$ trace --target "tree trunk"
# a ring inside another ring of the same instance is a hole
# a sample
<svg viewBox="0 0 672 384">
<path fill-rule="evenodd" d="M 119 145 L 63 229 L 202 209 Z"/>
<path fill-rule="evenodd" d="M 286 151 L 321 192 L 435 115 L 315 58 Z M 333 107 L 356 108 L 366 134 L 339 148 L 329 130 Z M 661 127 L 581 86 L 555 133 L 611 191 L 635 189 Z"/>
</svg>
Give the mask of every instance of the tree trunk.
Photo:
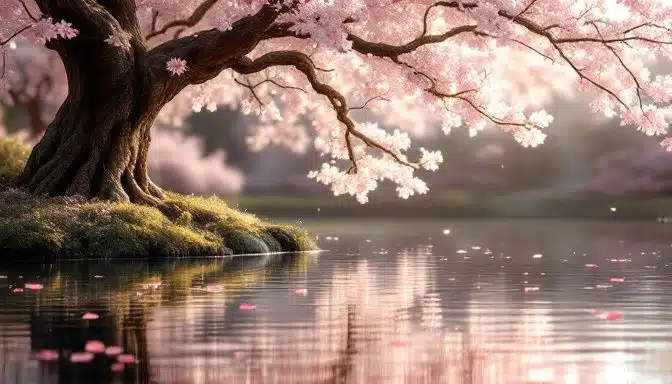
<svg viewBox="0 0 672 384">
<path fill-rule="evenodd" d="M 144 50 L 136 46 L 127 50 L 119 49 L 112 51 L 108 46 L 97 55 L 83 50 L 58 50 L 65 65 L 69 83 L 68 97 L 59 110 L 54 120 L 48 127 L 43 138 L 33 149 L 21 178 L 22 185 L 32 193 L 40 195 L 76 195 L 114 201 L 124 201 L 155 206 L 161 205 L 162 193 L 150 180 L 147 174 L 147 157 L 150 141 L 150 128 L 160 108 L 152 105 L 150 77 L 142 64 Z"/>
<path fill-rule="evenodd" d="M 68 96 L 40 142 L 34 148 L 19 181 L 31 193 L 43 195 L 76 195 L 114 201 L 125 201 L 171 209 L 167 213 L 175 213 L 174 209 L 162 202 L 162 193 L 150 180 L 147 174 L 147 156 L 150 143 L 150 129 L 160 109 L 186 86 L 205 82 L 215 77 L 237 59 L 253 50 L 264 32 L 278 18 L 278 8 L 269 3 L 255 14 L 239 19 L 228 31 L 208 30 L 164 43 L 149 51 L 137 19 L 135 0 L 64 1 L 35 0 L 41 12 L 57 20 L 67 20 L 77 27 L 80 34 L 72 39 L 52 39 L 45 46 L 56 51 L 63 62 L 68 80 Z M 190 64 L 188 72 L 179 76 L 172 76 L 166 69 L 166 64 L 171 57 L 181 57 Z M 114 46 L 103 42 L 111 35 L 129 37 L 119 46 Z"/>
</svg>

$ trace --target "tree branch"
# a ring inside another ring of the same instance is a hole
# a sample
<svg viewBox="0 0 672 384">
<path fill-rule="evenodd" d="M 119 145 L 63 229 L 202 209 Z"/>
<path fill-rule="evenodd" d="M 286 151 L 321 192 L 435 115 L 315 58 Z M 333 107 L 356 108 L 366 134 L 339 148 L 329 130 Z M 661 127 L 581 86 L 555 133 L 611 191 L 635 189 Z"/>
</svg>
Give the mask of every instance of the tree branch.
<svg viewBox="0 0 672 384">
<path fill-rule="evenodd" d="M 345 97 L 331 86 L 322 82 L 318 78 L 314 65 L 307 55 L 298 51 L 278 51 L 265 54 L 255 60 L 245 57 L 237 59 L 230 67 L 235 71 L 242 74 L 249 74 L 256 73 L 273 66 L 292 66 L 304 74 L 314 90 L 319 94 L 326 96 L 335 112 L 338 120 L 346 127 L 345 139 L 352 171 L 357 172 L 357 162 L 355 158 L 351 140 L 351 136 L 358 138 L 369 147 L 377 149 L 390 156 L 398 163 L 415 169 L 420 168 L 418 164 L 408 162 L 399 155 L 375 140 L 370 138 L 356 128 L 355 124 L 348 115 L 349 110 Z"/>
<path fill-rule="evenodd" d="M 145 65 L 151 75 L 155 90 L 154 95 L 162 100 L 156 100 L 161 105 L 171 99 L 185 87 L 189 85 L 200 84 L 214 78 L 225 69 L 229 68 L 232 61 L 249 53 L 255 48 L 264 32 L 277 18 L 280 12 L 271 5 L 265 5 L 256 14 L 244 17 L 233 24 L 231 29 L 224 31 L 213 29 L 196 33 L 177 39 L 168 41 L 150 50 L 146 56 Z M 189 70 L 180 76 L 173 76 L 166 70 L 166 64 L 172 58 L 180 58 L 186 60 Z"/>
<path fill-rule="evenodd" d="M 146 37 L 147 41 L 166 32 L 173 28 L 179 27 L 183 27 L 187 28 L 196 26 L 203 18 L 212 7 L 216 4 L 218 0 L 206 0 L 198 6 L 189 17 L 185 19 L 172 21 L 166 24 L 158 30 L 155 30 L 156 24 L 156 17 L 158 17 L 158 11 L 155 15 L 152 24 L 152 30 Z"/>
<path fill-rule="evenodd" d="M 38 18 L 32 15 L 32 14 L 28 8 L 24 0 L 19 0 L 23 8 L 27 14 L 34 22 L 38 22 Z"/>
</svg>

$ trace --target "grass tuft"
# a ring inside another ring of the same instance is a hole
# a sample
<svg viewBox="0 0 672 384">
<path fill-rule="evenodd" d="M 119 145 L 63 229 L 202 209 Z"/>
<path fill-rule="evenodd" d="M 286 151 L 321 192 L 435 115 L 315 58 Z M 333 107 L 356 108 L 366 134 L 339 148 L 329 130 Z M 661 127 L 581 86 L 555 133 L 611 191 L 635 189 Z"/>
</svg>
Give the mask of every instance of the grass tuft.
<svg viewBox="0 0 672 384">
<path fill-rule="evenodd" d="M 11 180 L 15 180 L 25 163 L 25 157 L 29 152 L 10 139 L 0 139 L 0 180 L 8 180 L 6 185 L 0 184 L 0 254 L 33 260 L 100 258 L 171 257 L 278 252 L 295 252 L 315 249 L 315 245 L 305 231 L 287 225 L 276 225 L 261 220 L 254 216 L 231 208 L 220 198 L 205 198 L 169 193 L 166 200 L 183 211 L 172 220 L 155 208 L 127 203 L 114 203 L 95 201 L 74 197 L 40 197 L 30 195 L 19 189 L 12 188 Z M 15 156 L 23 156 L 24 162 L 16 160 Z M 1 156 L 11 157 L 6 163 Z"/>
</svg>

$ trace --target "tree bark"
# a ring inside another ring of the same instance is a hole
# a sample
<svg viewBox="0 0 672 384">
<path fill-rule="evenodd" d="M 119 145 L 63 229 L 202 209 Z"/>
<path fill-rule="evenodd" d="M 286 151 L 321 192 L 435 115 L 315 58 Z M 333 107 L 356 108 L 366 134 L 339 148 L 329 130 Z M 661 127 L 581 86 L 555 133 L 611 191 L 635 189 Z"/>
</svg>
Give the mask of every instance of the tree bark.
<svg viewBox="0 0 672 384">
<path fill-rule="evenodd" d="M 268 4 L 256 14 L 242 18 L 228 31 L 209 30 L 162 44 L 149 51 L 137 20 L 134 0 L 36 0 L 41 11 L 55 20 L 69 20 L 81 33 L 73 39 L 56 39 L 47 43 L 47 47 L 56 51 L 63 62 L 68 80 L 68 96 L 41 140 L 34 148 L 21 177 L 21 184 L 31 193 L 42 195 L 76 195 L 114 201 L 124 201 L 155 206 L 165 206 L 161 190 L 152 183 L 147 174 L 147 158 L 150 142 L 150 129 L 161 108 L 188 85 L 202 83 L 215 77 L 235 60 L 254 49 L 264 32 L 277 19 L 278 11 Z M 165 66 L 170 57 L 179 57 L 187 60 L 189 69 L 185 75 L 171 76 Z M 122 47 L 107 45 L 104 41 L 109 35 L 128 36 Z"/>
<path fill-rule="evenodd" d="M 122 10 L 133 15 L 132 19 L 118 14 L 116 19 L 103 6 L 89 3 L 43 1 L 40 5 L 44 13 L 76 20 L 87 35 L 70 40 L 51 41 L 47 46 L 57 51 L 64 64 L 68 80 L 68 95 L 42 139 L 34 148 L 21 177 L 21 183 L 32 193 L 42 195 L 76 195 L 115 201 L 127 201 L 158 206 L 163 193 L 149 180 L 146 163 L 150 140 L 150 128 L 161 106 L 152 104 L 150 75 L 143 64 L 146 50 L 143 39 L 131 39 L 127 45 L 120 47 L 104 44 L 102 37 L 112 34 L 129 33 L 133 36 L 139 36 L 139 28 L 134 17 L 135 8 L 128 2 Z M 110 8 L 118 13 L 123 13 L 116 7 Z"/>
</svg>

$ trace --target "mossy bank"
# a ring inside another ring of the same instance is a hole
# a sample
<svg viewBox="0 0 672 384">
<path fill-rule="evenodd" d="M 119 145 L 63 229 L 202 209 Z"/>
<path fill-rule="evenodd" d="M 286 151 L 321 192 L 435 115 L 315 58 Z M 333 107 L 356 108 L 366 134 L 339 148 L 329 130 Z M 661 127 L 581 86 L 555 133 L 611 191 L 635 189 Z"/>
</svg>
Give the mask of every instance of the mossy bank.
<svg viewBox="0 0 672 384">
<path fill-rule="evenodd" d="M 178 207 L 181 213 L 170 218 L 155 208 L 125 203 L 114 203 L 88 200 L 76 197 L 38 197 L 27 194 L 13 185 L 15 178 L 21 170 L 29 151 L 25 145 L 14 139 L 0 139 L 0 255 L 4 258 L 41 261 L 58 259 L 172 257 L 226 255 L 277 252 L 297 252 L 315 249 L 315 245 L 305 231 L 291 226 L 274 224 L 260 220 L 253 215 L 240 212 L 227 206 L 225 202 L 217 198 L 204 198 L 167 193 L 167 200 L 173 206 Z"/>
</svg>

